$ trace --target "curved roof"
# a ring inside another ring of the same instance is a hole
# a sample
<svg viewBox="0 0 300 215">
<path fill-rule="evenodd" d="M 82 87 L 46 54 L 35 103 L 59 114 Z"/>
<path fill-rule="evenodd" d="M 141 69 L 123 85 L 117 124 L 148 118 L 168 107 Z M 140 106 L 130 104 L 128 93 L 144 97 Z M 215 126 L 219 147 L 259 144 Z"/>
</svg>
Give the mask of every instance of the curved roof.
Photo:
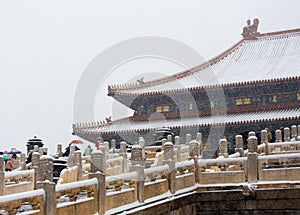
<svg viewBox="0 0 300 215">
<path fill-rule="evenodd" d="M 287 120 L 295 118 L 300 119 L 300 108 L 294 108 L 292 109 L 283 109 L 267 111 L 260 111 L 256 112 L 242 113 L 219 115 L 203 116 L 186 118 L 178 119 L 172 119 L 168 120 L 164 119 L 145 121 L 130 121 L 129 118 L 123 118 L 125 119 L 115 121 L 110 124 L 106 124 L 84 125 L 83 126 L 78 124 L 73 127 L 76 134 L 85 133 L 95 133 L 99 134 L 108 133 L 117 133 L 121 132 L 125 133 L 135 131 L 144 131 L 151 130 L 163 127 L 173 128 L 177 127 L 198 126 L 202 127 L 203 126 L 226 125 L 229 124 L 240 124 L 258 122 L 268 121 Z"/>
<path fill-rule="evenodd" d="M 242 83 L 265 80 L 283 79 L 300 76 L 300 29 L 262 34 L 257 35 L 255 38 L 245 38 L 218 56 L 205 63 L 190 69 L 165 78 L 139 84 L 116 86 L 109 86 L 109 95 L 117 94 L 121 95 L 132 94 L 141 94 L 157 92 L 163 92 L 172 90 L 189 89 L 201 86 L 206 87 L 236 83 Z"/>
</svg>

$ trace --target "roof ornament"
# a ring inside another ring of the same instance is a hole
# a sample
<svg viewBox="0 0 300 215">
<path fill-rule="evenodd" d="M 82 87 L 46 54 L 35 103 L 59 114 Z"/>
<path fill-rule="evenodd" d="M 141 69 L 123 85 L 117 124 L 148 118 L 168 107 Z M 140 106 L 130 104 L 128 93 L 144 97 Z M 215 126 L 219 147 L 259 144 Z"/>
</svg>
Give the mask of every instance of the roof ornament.
<svg viewBox="0 0 300 215">
<path fill-rule="evenodd" d="M 144 81 L 144 77 L 139 78 L 141 79 L 137 79 L 137 82 L 141 85 L 145 83 Z"/>
<path fill-rule="evenodd" d="M 255 37 L 259 35 L 258 29 L 259 21 L 258 17 L 257 19 L 256 17 L 253 21 L 253 25 L 251 25 L 251 19 L 247 20 L 247 26 L 243 27 L 243 29 L 242 36 L 247 39 L 252 38 L 257 38 Z"/>
<path fill-rule="evenodd" d="M 106 118 L 105 119 L 107 124 L 112 124 L 111 116 L 110 116 Z"/>
</svg>

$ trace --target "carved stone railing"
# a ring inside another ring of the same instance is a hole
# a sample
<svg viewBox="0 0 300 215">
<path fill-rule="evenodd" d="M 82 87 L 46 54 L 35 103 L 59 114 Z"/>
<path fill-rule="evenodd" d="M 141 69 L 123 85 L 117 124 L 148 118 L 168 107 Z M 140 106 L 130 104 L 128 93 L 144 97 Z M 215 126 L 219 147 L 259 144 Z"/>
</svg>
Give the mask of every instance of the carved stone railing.
<svg viewBox="0 0 300 215">
<path fill-rule="evenodd" d="M 98 209 L 98 198 L 97 187 L 98 181 L 95 178 L 87 180 L 65 184 L 57 185 L 55 188 L 56 208 L 56 214 L 93 214 L 97 213 Z"/>
<path fill-rule="evenodd" d="M 196 182 L 195 173 L 195 168 L 194 161 L 192 160 L 188 161 L 186 161 L 180 162 L 175 164 L 175 189 L 178 190 L 193 186 Z"/>
<path fill-rule="evenodd" d="M 40 214 L 40 215 L 44 214 L 44 204 L 45 194 L 44 190 L 40 189 L 38 190 L 30 191 L 19 193 L 12 194 L 4 196 L 0 196 L 0 214 L 6 215 L 12 215 L 23 212 L 27 214 Z"/>
<path fill-rule="evenodd" d="M 31 170 L 24 170 L 9 172 L 5 172 L 4 177 L 4 195 L 7 195 L 16 193 L 20 192 L 29 191 L 33 190 L 35 181 L 35 174 L 33 169 Z"/>
</svg>

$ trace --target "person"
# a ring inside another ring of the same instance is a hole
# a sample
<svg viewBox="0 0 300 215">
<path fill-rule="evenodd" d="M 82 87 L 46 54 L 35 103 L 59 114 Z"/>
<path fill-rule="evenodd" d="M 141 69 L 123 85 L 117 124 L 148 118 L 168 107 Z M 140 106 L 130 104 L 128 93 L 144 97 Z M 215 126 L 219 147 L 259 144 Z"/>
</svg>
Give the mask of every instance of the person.
<svg viewBox="0 0 300 215">
<path fill-rule="evenodd" d="M 102 143 L 103 145 L 103 139 L 100 137 L 99 137 L 97 142 L 95 144 L 96 150 L 99 150 L 99 147 Z"/>
<path fill-rule="evenodd" d="M 19 157 L 15 154 L 13 154 L 12 158 L 11 158 L 13 170 L 17 169 L 17 167 L 18 169 L 20 164 Z"/>
<path fill-rule="evenodd" d="M 8 158 L 6 162 L 5 169 L 5 171 L 12 171 L 13 170 L 12 161 L 12 157 L 10 156 L 8 156 Z"/>
<path fill-rule="evenodd" d="M 70 153 L 70 147 L 72 143 L 71 142 L 67 148 L 66 148 L 64 153 L 61 155 L 64 157 L 68 157 Z M 75 145 L 75 151 L 80 150 L 80 148 L 79 147 Z"/>
</svg>

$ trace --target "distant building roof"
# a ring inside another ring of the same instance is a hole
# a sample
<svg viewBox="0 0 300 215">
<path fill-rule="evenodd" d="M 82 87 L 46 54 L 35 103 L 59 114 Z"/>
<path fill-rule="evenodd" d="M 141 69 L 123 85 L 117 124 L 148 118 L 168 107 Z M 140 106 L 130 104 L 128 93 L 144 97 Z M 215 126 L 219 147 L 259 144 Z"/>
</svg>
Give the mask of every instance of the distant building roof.
<svg viewBox="0 0 300 215">
<path fill-rule="evenodd" d="M 109 86 L 109 95 L 120 94 L 141 94 L 155 92 L 161 92 L 186 88 L 189 89 L 201 86 L 208 87 L 208 86 L 221 85 L 233 83 L 243 83 L 264 80 L 269 80 L 300 77 L 300 29 L 261 34 L 257 33 L 250 37 L 245 37 L 236 44 L 218 56 L 212 59 L 207 62 L 193 68 L 168 77 L 141 83 L 137 83 L 133 85 L 113 86 Z"/>
</svg>

